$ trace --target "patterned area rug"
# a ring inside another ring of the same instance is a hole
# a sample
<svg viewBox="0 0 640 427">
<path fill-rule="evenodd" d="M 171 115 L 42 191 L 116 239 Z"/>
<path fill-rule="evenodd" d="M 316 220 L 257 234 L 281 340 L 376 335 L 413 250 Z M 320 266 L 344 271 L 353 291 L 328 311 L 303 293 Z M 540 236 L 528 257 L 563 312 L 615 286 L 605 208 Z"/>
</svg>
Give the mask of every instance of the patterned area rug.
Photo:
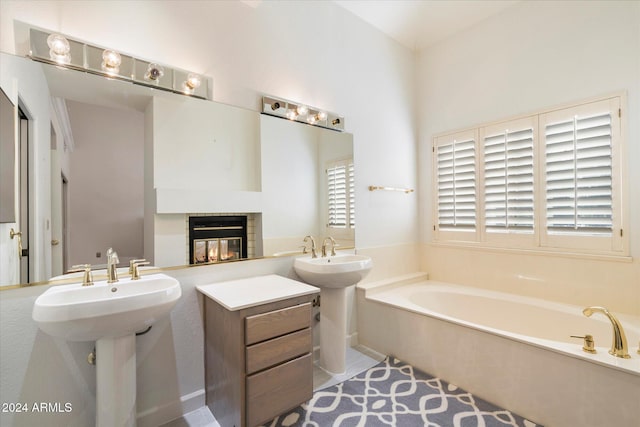
<svg viewBox="0 0 640 427">
<path fill-rule="evenodd" d="M 303 404 L 292 411 L 275 419 L 265 426 L 272 427 L 298 426 L 311 427 L 373 427 L 382 426 L 405 427 L 421 426 L 428 427 L 533 427 L 539 425 L 478 398 L 453 385 L 424 373 L 392 357 L 389 357 L 378 365 L 340 384 L 316 392 L 308 404 Z"/>
</svg>

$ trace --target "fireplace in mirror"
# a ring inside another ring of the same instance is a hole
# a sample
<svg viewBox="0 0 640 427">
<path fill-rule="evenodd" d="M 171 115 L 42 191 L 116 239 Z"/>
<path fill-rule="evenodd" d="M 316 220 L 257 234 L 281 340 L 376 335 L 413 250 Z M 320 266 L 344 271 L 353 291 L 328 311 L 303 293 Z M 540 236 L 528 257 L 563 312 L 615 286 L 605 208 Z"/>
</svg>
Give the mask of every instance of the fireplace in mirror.
<svg viewBox="0 0 640 427">
<path fill-rule="evenodd" d="M 248 243 L 247 238 L 247 216 L 219 216 L 189 216 L 189 255 L 191 264 L 201 264 L 247 258 Z"/>
</svg>

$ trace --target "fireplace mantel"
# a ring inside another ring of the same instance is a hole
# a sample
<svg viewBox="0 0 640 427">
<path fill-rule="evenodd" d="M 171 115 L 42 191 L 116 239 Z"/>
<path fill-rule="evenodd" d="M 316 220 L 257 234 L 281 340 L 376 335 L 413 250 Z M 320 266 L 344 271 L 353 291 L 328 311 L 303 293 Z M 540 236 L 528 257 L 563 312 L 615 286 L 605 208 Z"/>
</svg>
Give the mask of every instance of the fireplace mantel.
<svg viewBox="0 0 640 427">
<path fill-rule="evenodd" d="M 227 191 L 203 189 L 202 188 L 188 189 L 155 188 L 156 204 L 155 213 L 161 214 L 201 213 L 212 212 L 236 212 L 257 213 L 262 212 L 262 192 L 252 191 Z"/>
</svg>

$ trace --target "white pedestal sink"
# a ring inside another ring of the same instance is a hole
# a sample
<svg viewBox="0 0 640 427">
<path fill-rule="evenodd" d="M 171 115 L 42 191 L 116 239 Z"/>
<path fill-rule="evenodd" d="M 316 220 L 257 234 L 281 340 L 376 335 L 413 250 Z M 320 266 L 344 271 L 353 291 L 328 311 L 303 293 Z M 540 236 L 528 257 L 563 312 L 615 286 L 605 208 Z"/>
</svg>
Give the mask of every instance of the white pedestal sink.
<svg viewBox="0 0 640 427">
<path fill-rule="evenodd" d="M 320 366 L 331 374 L 343 374 L 346 369 L 345 359 L 346 355 L 347 319 L 346 289 L 362 280 L 369 272 L 373 265 L 371 258 L 363 255 L 336 255 L 336 256 L 317 258 L 306 257 L 296 258 L 294 262 L 294 268 L 296 272 L 305 282 L 321 288 L 320 323 Z"/>
<path fill-rule="evenodd" d="M 181 287 L 177 280 L 164 274 L 152 274 L 136 280 L 123 279 L 111 284 L 100 281 L 91 286 L 77 284 L 53 286 L 36 299 L 32 316 L 42 330 L 50 335 L 72 341 L 96 341 L 96 426 L 136 426 L 136 368 L 135 333 L 146 329 L 160 319 L 168 315 L 181 296 Z"/>
</svg>

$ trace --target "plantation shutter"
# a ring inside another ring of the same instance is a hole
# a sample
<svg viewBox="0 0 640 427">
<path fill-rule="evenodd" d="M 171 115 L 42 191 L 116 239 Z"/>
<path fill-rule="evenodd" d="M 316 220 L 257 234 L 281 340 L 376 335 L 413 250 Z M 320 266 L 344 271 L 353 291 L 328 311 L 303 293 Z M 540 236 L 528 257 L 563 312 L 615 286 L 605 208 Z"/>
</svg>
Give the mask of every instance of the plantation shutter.
<svg viewBox="0 0 640 427">
<path fill-rule="evenodd" d="M 459 138 L 455 136 L 449 137 L 443 137 L 436 141 L 435 156 L 437 199 L 437 214 L 439 230 L 460 231 L 475 231 L 476 227 L 476 138 L 467 134 Z"/>
<path fill-rule="evenodd" d="M 483 161 L 484 167 L 484 175 L 485 231 L 490 232 L 516 232 L 533 233 L 535 212 L 534 207 L 534 157 L 533 153 L 534 129 L 532 125 L 522 128 L 508 129 L 490 132 L 483 137 L 484 151 Z"/>
<path fill-rule="evenodd" d="M 544 129 L 545 140 L 546 220 L 548 233 L 605 235 L 610 236 L 613 230 L 612 147 L 612 112 L 607 109 L 586 115 L 574 115 L 564 120 L 547 123 Z"/>
<path fill-rule="evenodd" d="M 355 228 L 355 189 L 354 166 L 352 161 L 343 161 L 332 164 L 326 171 L 327 176 L 328 212 L 328 226 L 336 228 Z"/>
<path fill-rule="evenodd" d="M 349 162 L 348 167 L 349 199 L 349 228 L 355 228 L 355 177 L 354 166 L 353 162 Z"/>
</svg>

